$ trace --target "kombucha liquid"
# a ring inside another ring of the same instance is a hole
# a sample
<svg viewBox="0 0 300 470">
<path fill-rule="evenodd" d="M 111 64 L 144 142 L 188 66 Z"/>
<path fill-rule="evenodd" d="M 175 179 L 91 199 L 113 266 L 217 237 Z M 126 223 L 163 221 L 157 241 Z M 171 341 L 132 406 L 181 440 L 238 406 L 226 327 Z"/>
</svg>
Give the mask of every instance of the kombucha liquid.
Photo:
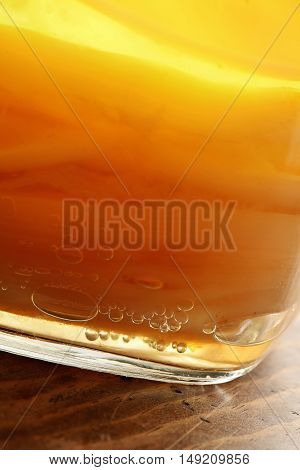
<svg viewBox="0 0 300 470">
<path fill-rule="evenodd" d="M 142 1 L 6 0 L 0 12 L 1 64 L 0 84 L 1 128 L 0 155 L 0 327 L 33 336 L 98 349 L 145 360 L 195 369 L 232 370 L 250 365 L 262 357 L 274 338 L 280 333 L 299 306 L 298 270 L 299 266 L 300 166 L 299 144 L 300 108 L 299 14 L 295 14 L 241 94 L 236 97 L 297 2 L 293 1 L 209 2 L 186 0 Z M 65 252 L 61 247 L 62 219 L 62 201 L 69 198 L 90 199 L 169 198 L 186 200 L 236 201 L 237 205 L 230 227 L 237 249 L 200 252 L 184 251 L 173 254 L 180 271 L 165 250 L 134 252 L 129 260 L 125 250 L 100 249 L 92 251 L 75 249 Z M 200 154 L 179 185 L 175 186 L 200 149 Z M 221 124 L 209 139 L 210 134 L 221 119 Z"/>
</svg>

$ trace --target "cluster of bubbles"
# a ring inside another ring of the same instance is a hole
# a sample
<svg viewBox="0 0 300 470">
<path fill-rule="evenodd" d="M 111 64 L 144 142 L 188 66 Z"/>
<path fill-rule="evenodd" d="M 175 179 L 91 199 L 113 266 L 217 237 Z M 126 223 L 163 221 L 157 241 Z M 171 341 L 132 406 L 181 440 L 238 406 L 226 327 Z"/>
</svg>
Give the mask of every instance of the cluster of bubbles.
<svg viewBox="0 0 300 470">
<path fill-rule="evenodd" d="M 109 332 L 104 330 L 97 331 L 97 330 L 91 328 L 87 328 L 85 331 L 85 335 L 88 340 L 91 341 L 95 341 L 99 339 L 101 340 L 99 341 L 106 341 L 110 339 L 114 341 L 118 341 L 121 337 L 124 343 L 128 343 L 136 337 L 132 336 L 126 335 L 121 335 L 112 331 Z"/>
<path fill-rule="evenodd" d="M 124 335 L 116 333 L 112 331 L 108 332 L 103 330 L 97 331 L 96 329 L 88 328 L 85 331 L 85 335 L 87 340 L 92 342 L 100 340 L 100 342 L 104 342 L 110 339 L 114 341 L 121 340 L 126 344 L 135 339 L 135 336 Z M 164 352 L 167 347 L 171 346 L 171 348 L 179 353 L 184 353 L 187 349 L 187 344 L 182 342 L 178 342 L 169 343 L 160 338 L 161 339 L 156 339 L 144 337 L 143 342 L 151 348 L 160 352 Z"/>
<path fill-rule="evenodd" d="M 13 273 L 17 276 L 21 278 L 30 277 L 34 278 L 37 274 L 39 277 L 44 276 L 49 276 L 57 278 L 70 278 L 75 281 L 85 280 L 90 281 L 96 282 L 100 280 L 100 275 L 95 272 L 86 273 L 84 274 L 79 271 L 68 269 L 63 269 L 55 267 L 44 266 L 24 265 L 8 265 L 9 269 L 13 269 Z"/>
<path fill-rule="evenodd" d="M 171 332 L 177 332 L 181 329 L 183 325 L 187 324 L 189 320 L 189 314 L 194 308 L 194 304 L 192 300 L 188 299 L 184 299 L 176 303 L 175 307 L 169 308 L 162 304 L 160 304 L 144 312 L 140 312 L 129 309 L 123 304 L 118 304 L 100 303 L 99 308 L 99 313 L 108 317 L 112 322 L 121 322 L 125 317 L 130 318 L 133 324 L 139 325 L 145 322 L 147 322 L 150 328 L 158 330 L 162 333 Z"/>
<path fill-rule="evenodd" d="M 126 314 L 126 306 L 122 304 L 115 304 L 101 303 L 98 308 L 99 313 L 103 315 L 107 315 L 108 318 L 113 322 L 121 322 Z"/>
<path fill-rule="evenodd" d="M 156 339 L 147 338 L 143 338 L 144 342 L 148 344 L 149 346 L 150 347 L 160 352 L 163 352 L 169 346 L 171 346 L 174 351 L 175 349 L 178 353 L 182 353 L 186 352 L 187 348 L 187 347 L 186 343 L 182 342 L 176 342 L 168 343 L 166 342 L 162 339 L 154 340 Z"/>
</svg>

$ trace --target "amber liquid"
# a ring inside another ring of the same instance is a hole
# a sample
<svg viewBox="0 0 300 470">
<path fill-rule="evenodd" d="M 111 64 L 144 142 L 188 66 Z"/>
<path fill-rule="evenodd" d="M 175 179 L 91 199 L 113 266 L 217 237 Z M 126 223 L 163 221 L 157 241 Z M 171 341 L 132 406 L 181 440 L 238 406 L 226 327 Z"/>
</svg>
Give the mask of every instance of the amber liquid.
<svg viewBox="0 0 300 470">
<path fill-rule="evenodd" d="M 177 38 L 157 11 L 147 12 L 150 24 L 137 20 L 131 9 L 133 2 L 127 2 L 128 12 L 102 11 L 92 2 L 67 2 L 72 14 L 66 18 L 54 1 L 49 21 L 40 26 L 47 13 L 28 2 L 22 7 L 8 1 L 7 5 L 23 26 L 27 42 L 1 12 L 0 33 L 5 50 L 1 57 L 1 68 L 6 71 L 0 77 L 1 113 L 0 207 L 1 211 L 0 326 L 5 329 L 162 363 L 197 369 L 220 370 L 240 369 L 258 360 L 297 310 L 299 302 L 298 278 L 300 187 L 300 163 L 296 131 L 299 126 L 299 56 L 293 48 L 296 26 L 292 24 L 284 39 L 289 61 L 280 46 L 245 89 L 212 138 L 208 137 L 243 85 L 259 56 L 259 44 L 244 44 L 251 59 L 239 62 L 238 58 L 197 43 L 197 32 L 208 7 L 197 7 L 190 2 L 173 2 L 185 8 L 190 23 L 186 24 L 178 12 L 176 22 Z M 73 249 L 67 253 L 61 248 L 62 220 L 62 202 L 65 198 L 126 200 L 129 196 L 124 185 L 135 198 L 179 198 L 185 200 L 236 201 L 237 207 L 231 222 L 231 230 L 237 249 L 234 253 L 225 250 L 200 252 L 187 250 L 173 254 L 176 264 L 164 249 L 154 253 L 145 249 L 128 257 L 126 250 L 99 249 L 94 251 Z M 271 22 L 275 31 L 288 9 L 281 5 Z M 200 148 L 202 153 L 173 194 L 173 189 Z M 93 34 L 100 28 L 104 36 L 93 44 Z M 263 36 L 266 46 L 272 37 L 271 32 Z M 223 35 L 233 30 L 229 23 Z M 113 174 L 111 164 L 124 184 Z M 206 19 L 206 28 L 215 26 Z"/>
</svg>

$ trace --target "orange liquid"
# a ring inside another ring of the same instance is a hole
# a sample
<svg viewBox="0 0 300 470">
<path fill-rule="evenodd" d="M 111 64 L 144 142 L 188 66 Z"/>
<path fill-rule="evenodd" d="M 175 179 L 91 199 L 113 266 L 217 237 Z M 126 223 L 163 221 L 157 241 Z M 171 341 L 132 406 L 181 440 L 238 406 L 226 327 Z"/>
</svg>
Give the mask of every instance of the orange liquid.
<svg viewBox="0 0 300 470">
<path fill-rule="evenodd" d="M 193 368 L 232 369 L 251 364 L 259 358 L 297 310 L 299 303 L 298 277 L 299 255 L 300 167 L 298 130 L 300 125 L 299 76 L 300 66 L 296 35 L 299 28 L 299 15 L 292 20 L 284 35 L 236 99 L 261 56 L 296 2 L 278 2 L 270 18 L 257 2 L 240 8 L 240 2 L 232 2 L 232 15 L 226 15 L 222 31 L 212 20 L 212 7 L 199 6 L 198 2 L 166 1 L 161 9 L 132 1 L 112 2 L 102 7 L 91 1 L 61 1 L 39 7 L 32 2 L 3 2 L 20 29 L 16 28 L 4 11 L 0 13 L 0 31 L 2 44 L 0 88 L 1 112 L 0 206 L 1 212 L 0 327 L 54 340 L 68 342 L 159 362 Z M 126 250 L 74 250 L 67 254 L 61 248 L 62 201 L 67 198 L 92 199 L 169 199 L 171 195 L 184 200 L 237 201 L 237 206 L 230 227 L 237 248 L 236 252 L 220 251 L 194 252 L 187 250 L 174 254 L 175 264 L 165 250 L 135 252 L 128 261 Z M 260 11 L 268 25 L 255 40 L 242 29 L 247 17 Z M 240 44 L 236 54 L 228 53 L 239 38 Z M 192 166 L 181 182 L 181 177 L 193 160 Z"/>
</svg>

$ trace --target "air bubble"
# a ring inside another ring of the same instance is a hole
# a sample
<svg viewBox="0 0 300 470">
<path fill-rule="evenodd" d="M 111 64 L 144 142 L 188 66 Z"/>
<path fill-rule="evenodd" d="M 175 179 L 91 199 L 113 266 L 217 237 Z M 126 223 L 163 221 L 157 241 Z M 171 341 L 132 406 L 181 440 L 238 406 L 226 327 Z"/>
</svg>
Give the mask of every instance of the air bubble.
<svg viewBox="0 0 300 470">
<path fill-rule="evenodd" d="M 194 307 L 194 302 L 192 300 L 188 299 L 183 299 L 178 302 L 177 303 L 177 308 L 181 311 L 187 312 L 192 310 Z"/>
<path fill-rule="evenodd" d="M 109 313 L 109 319 L 114 322 L 119 322 L 123 320 L 123 312 L 118 310 L 119 309 L 111 309 Z"/>
<path fill-rule="evenodd" d="M 34 269 L 34 270 L 36 274 L 43 275 L 49 275 L 50 273 L 50 269 L 47 267 L 39 266 Z"/>
<path fill-rule="evenodd" d="M 111 332 L 110 336 L 112 340 L 116 341 L 117 340 L 119 339 L 119 334 L 112 332 Z"/>
<path fill-rule="evenodd" d="M 156 316 L 152 318 L 149 322 L 149 326 L 154 329 L 159 329 L 160 327 L 160 321 L 157 319 L 160 317 Z"/>
<path fill-rule="evenodd" d="M 123 342 L 125 343 L 129 343 L 130 339 L 131 338 L 127 335 L 124 335 L 123 338 Z"/>
<path fill-rule="evenodd" d="M 15 268 L 14 273 L 17 275 L 31 277 L 33 273 L 33 267 L 23 266 L 19 266 Z"/>
<path fill-rule="evenodd" d="M 138 313 L 134 313 L 132 316 L 132 322 L 135 324 L 142 324 L 144 320 L 144 318 L 143 314 Z"/>
<path fill-rule="evenodd" d="M 178 332 L 181 328 L 181 323 L 179 323 L 176 321 L 177 320 L 173 318 L 169 320 L 168 321 L 169 330 L 173 332 Z"/>
<path fill-rule="evenodd" d="M 66 249 L 62 248 L 58 248 L 56 251 L 56 256 L 59 261 L 69 264 L 80 264 L 83 260 L 83 254 L 79 249 L 75 248 Z"/>
<path fill-rule="evenodd" d="M 102 304 L 100 304 L 98 308 L 99 312 L 99 313 L 104 315 L 108 314 L 110 309 L 108 304 L 104 303 Z"/>
<path fill-rule="evenodd" d="M 203 330 L 202 330 L 204 334 L 210 335 L 215 333 L 216 329 L 216 325 L 211 323 L 212 324 L 208 324 L 204 325 Z"/>
<path fill-rule="evenodd" d="M 86 338 L 90 341 L 96 341 L 98 339 L 99 335 L 99 334 L 96 330 L 90 329 L 86 329 L 85 334 Z"/>
<path fill-rule="evenodd" d="M 165 315 L 165 314 L 167 310 L 165 305 L 163 304 L 157 304 L 153 309 L 153 313 L 157 315 Z"/>
<path fill-rule="evenodd" d="M 145 312 L 143 313 L 143 317 L 145 320 L 149 320 L 156 314 L 153 312 L 147 311 L 149 312 Z"/>
<path fill-rule="evenodd" d="M 178 353 L 182 353 L 186 352 L 187 347 L 185 343 L 178 343 L 177 346 L 177 351 Z"/>
<path fill-rule="evenodd" d="M 48 315 L 62 320 L 75 321 L 88 321 L 95 317 L 97 313 L 96 301 L 88 295 L 82 292 L 66 287 L 45 285 L 37 290 L 32 295 L 32 302 L 35 307 L 42 312 Z"/>
<path fill-rule="evenodd" d="M 126 306 L 123 304 L 119 304 L 117 307 L 118 310 L 122 312 L 126 311 Z"/>
<path fill-rule="evenodd" d="M 100 277 L 98 273 L 89 273 L 87 276 L 87 278 L 93 282 L 96 282 L 100 280 Z M 81 277 L 81 273 L 74 273 L 77 277 Z"/>
<path fill-rule="evenodd" d="M 296 312 L 298 307 L 294 305 L 287 310 L 275 313 L 242 320 L 243 321 L 229 323 L 218 325 L 213 335 L 216 340 L 224 344 L 235 346 L 251 346 L 265 343 L 278 337 L 285 328 L 287 316 L 291 316 L 291 312 Z"/>
<path fill-rule="evenodd" d="M 102 341 L 106 341 L 109 337 L 109 333 L 105 331 L 103 331 L 103 330 L 99 332 L 99 336 Z"/>
<path fill-rule="evenodd" d="M 161 289 L 163 286 L 163 282 L 157 279 L 154 279 L 144 278 L 142 279 L 137 279 L 136 282 L 138 284 L 146 289 L 157 290 Z"/>
<path fill-rule="evenodd" d="M 161 326 L 160 324 L 160 331 L 163 333 L 165 333 L 169 331 L 169 327 L 166 321 L 165 324 L 164 322 Z"/>
<path fill-rule="evenodd" d="M 172 347 L 173 349 L 177 349 L 177 342 L 172 342 Z"/>
<path fill-rule="evenodd" d="M 166 311 L 164 314 L 165 318 L 169 320 L 170 319 L 174 316 L 174 311 L 170 310 Z"/>
<path fill-rule="evenodd" d="M 159 352 L 163 352 L 165 350 L 166 346 L 165 342 L 162 340 L 158 340 L 156 344 L 156 348 Z"/>
<path fill-rule="evenodd" d="M 183 325 L 187 323 L 189 319 L 188 314 L 184 311 L 178 311 L 174 313 L 174 319 L 179 323 Z"/>
<path fill-rule="evenodd" d="M 114 257 L 114 250 L 108 247 L 103 247 L 102 249 L 97 252 L 97 256 L 100 260 L 105 261 L 109 261 L 113 259 Z"/>
</svg>

